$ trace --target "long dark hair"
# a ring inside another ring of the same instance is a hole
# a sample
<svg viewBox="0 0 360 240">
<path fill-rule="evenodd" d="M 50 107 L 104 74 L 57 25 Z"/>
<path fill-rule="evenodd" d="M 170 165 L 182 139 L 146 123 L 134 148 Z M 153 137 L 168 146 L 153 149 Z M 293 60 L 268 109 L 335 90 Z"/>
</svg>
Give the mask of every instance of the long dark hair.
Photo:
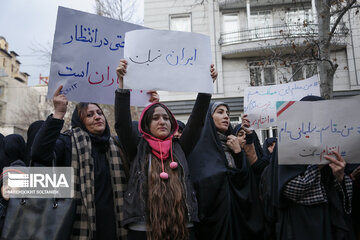
<svg viewBox="0 0 360 240">
<path fill-rule="evenodd" d="M 181 168 L 174 170 L 170 168 L 169 164 L 164 164 L 165 170 L 169 175 L 169 177 L 165 182 L 159 175 L 162 170 L 160 161 L 153 155 L 151 163 L 151 171 L 148 184 L 149 191 L 148 198 L 148 206 L 149 225 L 150 231 L 147 231 L 147 238 L 151 240 L 183 240 L 188 239 L 188 230 L 186 226 L 187 218 L 187 211 L 185 201 L 185 194 L 183 185 L 181 181 L 183 173 Z"/>
</svg>

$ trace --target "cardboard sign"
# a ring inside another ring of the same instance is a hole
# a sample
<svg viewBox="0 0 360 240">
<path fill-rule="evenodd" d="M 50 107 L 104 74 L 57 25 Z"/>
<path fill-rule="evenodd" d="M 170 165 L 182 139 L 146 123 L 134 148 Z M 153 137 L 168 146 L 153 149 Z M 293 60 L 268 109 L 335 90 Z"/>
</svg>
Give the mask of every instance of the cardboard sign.
<svg viewBox="0 0 360 240">
<path fill-rule="evenodd" d="M 359 108 L 360 102 L 360 98 L 349 98 L 349 99 L 308 102 L 277 102 L 278 126 L 278 154 L 279 164 L 324 164 L 329 162 L 323 156 L 330 155 L 334 156 L 331 151 L 337 151 L 344 158 L 347 163 L 360 163 L 360 150 L 359 146 L 360 140 L 360 113 Z"/>
<path fill-rule="evenodd" d="M 284 84 L 264 86 L 258 87 L 250 87 L 245 89 L 244 96 L 244 111 L 248 116 L 252 128 L 256 129 L 265 128 L 272 126 L 276 126 L 276 101 L 297 101 L 304 97 L 309 95 L 313 95 L 320 96 L 320 89 L 316 75 L 308 79 Z"/>
<path fill-rule="evenodd" d="M 128 61 L 127 72 L 124 78 L 124 82 L 125 88 L 151 90 L 159 90 L 189 92 L 200 92 L 213 93 L 213 84 L 210 74 L 211 54 L 210 41 L 209 37 L 201 34 L 195 33 L 173 31 L 157 30 L 138 30 L 126 33 L 125 59 Z"/>
<path fill-rule="evenodd" d="M 53 46 L 50 74 L 50 79 L 48 87 L 48 98 L 52 98 L 54 93 L 58 86 L 63 85 L 62 93 L 71 101 L 103 103 L 104 104 L 114 104 L 115 91 L 118 86 L 118 81 L 116 73 L 116 68 L 120 60 L 124 57 L 125 37 L 125 33 L 137 29 L 142 29 L 143 27 L 138 25 L 132 24 L 117 20 L 62 7 L 59 6 Z M 146 93 L 146 91 L 134 90 L 131 95 L 131 105 L 141 106 L 145 106 L 149 98 Z M 145 104 L 144 99 L 147 99 Z"/>
</svg>

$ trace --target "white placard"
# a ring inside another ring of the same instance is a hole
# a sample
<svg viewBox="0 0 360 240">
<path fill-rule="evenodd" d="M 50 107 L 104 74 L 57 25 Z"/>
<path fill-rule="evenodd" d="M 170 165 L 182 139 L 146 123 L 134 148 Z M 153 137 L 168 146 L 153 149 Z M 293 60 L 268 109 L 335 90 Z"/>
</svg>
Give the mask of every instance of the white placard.
<svg viewBox="0 0 360 240">
<path fill-rule="evenodd" d="M 251 128 L 257 129 L 261 128 L 265 128 L 276 125 L 276 101 L 295 101 L 299 100 L 305 96 L 312 95 L 320 96 L 320 89 L 317 75 L 308 79 L 284 84 L 273 85 L 256 87 L 249 87 L 245 89 L 244 94 L 244 112 L 247 114 L 250 121 Z"/>
<path fill-rule="evenodd" d="M 360 140 L 360 113 L 359 108 L 360 102 L 360 98 L 307 102 L 277 102 L 277 112 L 278 116 L 277 120 L 278 124 L 278 150 L 279 164 L 323 164 L 329 162 L 323 157 L 330 154 L 334 150 L 340 153 L 347 163 L 360 163 L 360 150 L 359 146 Z"/>
<path fill-rule="evenodd" d="M 211 54 L 210 41 L 209 37 L 201 34 L 195 33 L 171 31 L 159 30 L 139 30 L 126 33 L 125 59 L 128 61 L 127 72 L 124 79 L 124 84 L 125 88 L 137 89 L 156 90 L 191 92 L 200 92 L 213 93 L 212 79 L 210 75 Z"/>
<path fill-rule="evenodd" d="M 59 6 L 53 46 L 50 74 L 50 78 L 47 97 L 51 99 L 58 86 L 63 85 L 62 93 L 71 101 L 103 103 L 104 104 L 114 104 L 115 91 L 118 86 L 118 81 L 115 69 L 124 55 L 125 37 L 125 32 L 137 29 L 141 29 L 144 27 L 137 25 L 128 23 L 96 15 L 62 7 Z M 145 106 L 149 99 L 145 91 L 133 90 L 131 96 L 131 105 L 140 106 Z M 146 97 L 147 102 L 143 102 Z"/>
</svg>

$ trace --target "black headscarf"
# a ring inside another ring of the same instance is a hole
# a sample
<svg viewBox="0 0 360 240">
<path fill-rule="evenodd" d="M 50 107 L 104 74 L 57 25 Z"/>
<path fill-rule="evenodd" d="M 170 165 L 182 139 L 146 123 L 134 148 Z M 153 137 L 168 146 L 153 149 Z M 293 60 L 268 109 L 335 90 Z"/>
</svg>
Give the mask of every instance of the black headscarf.
<svg viewBox="0 0 360 240">
<path fill-rule="evenodd" d="M 234 134 L 233 135 L 237 136 L 238 133 L 241 129 L 242 124 L 240 124 L 242 123 L 238 124 L 234 127 L 233 132 Z"/>
<path fill-rule="evenodd" d="M 178 120 L 176 120 L 178 124 L 179 128 L 179 130 L 183 131 L 185 127 L 185 125 L 182 121 Z"/>
<path fill-rule="evenodd" d="M 260 141 L 257 134 L 255 130 L 253 130 L 252 134 L 246 134 L 246 139 L 247 143 L 253 143 L 255 148 L 255 149 L 258 159 L 262 159 L 263 155 L 263 151 L 261 146 Z M 241 123 L 237 125 L 236 125 L 233 131 L 233 132 L 236 137 L 238 133 L 241 129 L 242 125 Z"/>
<path fill-rule="evenodd" d="M 78 109 L 76 108 L 75 108 L 72 116 L 71 123 L 72 128 L 80 127 L 80 128 L 88 133 L 91 139 L 93 145 L 101 152 L 105 152 L 109 149 L 110 129 L 108 123 L 105 117 L 105 124 L 106 126 L 104 131 L 102 135 L 97 135 L 90 133 L 81 120 L 78 113 Z M 93 104 L 99 107 L 100 110 L 103 111 L 102 110 L 98 104 L 94 103 L 79 103 L 82 104 Z"/>
<path fill-rule="evenodd" d="M 25 142 L 22 136 L 17 134 L 11 134 L 4 137 L 2 145 L 0 152 L 0 169 L 4 169 L 3 168 L 11 165 L 11 163 L 17 160 L 21 160 L 24 161 L 25 157 L 25 151 L 26 145 L 25 147 Z"/>
<path fill-rule="evenodd" d="M 269 152 L 268 147 L 274 143 L 275 141 L 275 144 L 277 140 L 276 137 L 270 137 L 272 138 L 267 138 L 264 143 L 263 146 L 263 151 L 264 157 L 266 157 L 270 160 L 272 153 Z"/>
<path fill-rule="evenodd" d="M 261 211 L 257 202 L 256 188 L 254 182 L 253 175 L 249 169 L 249 165 L 244 157 L 234 157 L 237 168 L 232 168 L 228 167 L 228 163 L 211 114 L 214 108 L 212 103 L 209 108 L 201 134 L 197 144 L 188 158 L 190 172 L 197 194 L 199 205 L 199 212 L 200 224 L 196 225 L 196 230 L 201 239 L 241 239 L 257 239 L 252 237 L 254 233 L 260 231 L 263 223 Z M 231 126 L 225 133 L 226 136 L 232 133 Z"/>
<path fill-rule="evenodd" d="M 27 133 L 26 151 L 26 154 L 25 165 L 28 166 L 31 160 L 31 148 L 34 141 L 36 135 L 39 130 L 44 122 L 43 120 L 39 120 L 32 123 L 29 127 Z"/>
</svg>

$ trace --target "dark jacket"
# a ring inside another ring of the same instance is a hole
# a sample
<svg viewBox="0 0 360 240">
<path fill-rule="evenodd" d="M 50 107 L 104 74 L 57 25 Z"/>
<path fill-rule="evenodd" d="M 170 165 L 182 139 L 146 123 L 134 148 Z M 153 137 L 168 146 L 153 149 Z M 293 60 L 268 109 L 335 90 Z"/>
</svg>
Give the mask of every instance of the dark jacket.
<svg viewBox="0 0 360 240">
<path fill-rule="evenodd" d="M 40 121 L 36 121 L 31 124 L 30 125 L 27 132 L 26 152 L 26 159 L 25 163 L 26 165 L 30 165 L 31 159 L 31 148 L 37 133 L 40 129 L 42 125 L 45 122 L 42 120 L 38 120 Z"/>
<path fill-rule="evenodd" d="M 139 135 L 137 129 L 132 129 L 132 125 L 130 113 L 130 91 L 119 89 L 116 91 L 115 104 L 115 128 L 120 140 L 123 144 L 125 153 L 129 155 L 129 159 L 131 159 L 130 176 L 128 187 L 124 199 L 124 225 L 140 222 L 146 222 L 146 209 L 147 189 L 142 189 L 142 186 L 146 186 L 147 178 L 148 174 L 146 157 L 149 157 L 150 152 L 150 148 L 147 142 L 143 137 Z M 188 213 L 189 221 L 198 221 L 198 209 L 196 195 L 191 181 L 187 162 L 186 158 L 190 153 L 195 145 L 200 134 L 204 121 L 206 111 L 210 101 L 211 95 L 199 93 L 191 115 L 184 131 L 180 139 L 173 139 L 173 153 L 183 171 L 184 175 L 183 183 L 185 187 L 186 201 Z"/>
</svg>

